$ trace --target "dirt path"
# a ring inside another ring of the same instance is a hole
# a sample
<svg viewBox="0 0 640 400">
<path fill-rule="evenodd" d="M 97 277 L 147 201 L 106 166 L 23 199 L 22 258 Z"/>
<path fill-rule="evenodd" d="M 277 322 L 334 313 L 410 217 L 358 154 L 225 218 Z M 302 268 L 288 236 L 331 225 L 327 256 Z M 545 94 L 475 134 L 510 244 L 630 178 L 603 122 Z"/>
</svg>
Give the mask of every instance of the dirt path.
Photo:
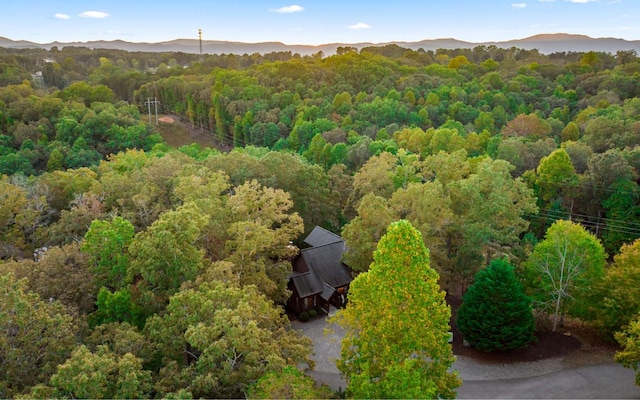
<svg viewBox="0 0 640 400">
<path fill-rule="evenodd" d="M 169 146 L 177 148 L 188 144 L 196 143 L 203 147 L 208 147 L 215 148 L 222 152 L 229 152 L 232 147 L 217 140 L 212 134 L 197 127 L 194 127 L 189 123 L 182 122 L 177 115 L 161 115 L 158 119 L 159 123 L 157 126 L 158 131 Z"/>
</svg>

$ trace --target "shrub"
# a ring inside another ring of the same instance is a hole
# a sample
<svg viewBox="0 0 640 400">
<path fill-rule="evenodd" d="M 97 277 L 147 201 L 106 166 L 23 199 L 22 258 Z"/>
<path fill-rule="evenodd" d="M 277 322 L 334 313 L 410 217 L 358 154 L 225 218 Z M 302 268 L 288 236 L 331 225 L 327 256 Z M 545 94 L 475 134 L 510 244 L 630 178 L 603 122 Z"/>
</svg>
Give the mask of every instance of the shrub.
<svg viewBox="0 0 640 400">
<path fill-rule="evenodd" d="M 312 309 L 308 311 L 308 314 L 310 318 L 313 318 L 317 316 L 318 314 L 316 310 L 314 309 Z"/>
<path fill-rule="evenodd" d="M 303 322 L 307 322 L 309 319 L 309 313 L 305 311 L 304 311 L 299 314 L 299 320 Z"/>
</svg>

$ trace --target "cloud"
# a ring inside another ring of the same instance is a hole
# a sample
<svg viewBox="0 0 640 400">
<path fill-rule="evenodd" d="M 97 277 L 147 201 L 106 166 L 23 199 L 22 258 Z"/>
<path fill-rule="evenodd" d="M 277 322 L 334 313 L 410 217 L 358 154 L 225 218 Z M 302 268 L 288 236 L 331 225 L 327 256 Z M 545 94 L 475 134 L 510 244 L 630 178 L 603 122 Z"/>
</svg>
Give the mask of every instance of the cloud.
<svg viewBox="0 0 640 400">
<path fill-rule="evenodd" d="M 55 19 L 66 20 L 72 18 L 69 15 L 61 13 L 58 13 L 54 14 L 54 16 Z"/>
<path fill-rule="evenodd" d="M 282 13 L 291 13 L 300 12 L 304 10 L 305 9 L 301 6 L 297 5 L 289 5 L 291 6 L 286 6 L 276 9 L 272 9 L 268 10 L 271 12 Z"/>
<path fill-rule="evenodd" d="M 79 17 L 84 18 L 90 18 L 99 19 L 106 18 L 110 16 L 110 14 L 104 12 L 96 11 L 86 11 L 79 14 Z"/>
<path fill-rule="evenodd" d="M 513 6 L 511 7 L 515 8 L 522 9 L 527 7 L 527 3 L 515 3 L 511 5 Z"/>
<path fill-rule="evenodd" d="M 568 1 L 572 3 L 586 3 L 595 2 L 599 0 L 566 0 L 564 1 Z"/>
<path fill-rule="evenodd" d="M 371 27 L 371 26 L 365 23 L 359 22 L 353 25 L 349 25 L 348 28 L 354 30 L 370 29 Z"/>
</svg>

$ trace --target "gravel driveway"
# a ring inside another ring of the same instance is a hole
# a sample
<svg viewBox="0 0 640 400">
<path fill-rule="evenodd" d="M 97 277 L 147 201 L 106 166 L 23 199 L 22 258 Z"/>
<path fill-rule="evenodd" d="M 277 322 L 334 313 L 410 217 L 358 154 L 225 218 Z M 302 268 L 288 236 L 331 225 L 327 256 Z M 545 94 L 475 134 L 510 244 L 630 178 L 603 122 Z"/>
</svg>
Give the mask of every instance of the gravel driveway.
<svg viewBox="0 0 640 400">
<path fill-rule="evenodd" d="M 468 357 L 458 357 L 452 368 L 459 371 L 463 384 L 458 390 L 458 398 L 640 398 L 640 387 L 634 386 L 634 372 L 615 363 L 585 366 L 568 369 L 563 364 L 563 358 L 556 358 L 533 362 L 501 365 L 491 364 L 480 364 Z M 339 326 L 327 323 L 326 317 L 306 322 L 292 321 L 292 327 L 314 340 L 314 359 L 316 363 L 315 370 L 308 373 L 317 381 L 327 384 L 335 390 L 345 390 L 346 384 L 334 363 L 340 357 L 340 343 L 344 332 Z"/>
</svg>

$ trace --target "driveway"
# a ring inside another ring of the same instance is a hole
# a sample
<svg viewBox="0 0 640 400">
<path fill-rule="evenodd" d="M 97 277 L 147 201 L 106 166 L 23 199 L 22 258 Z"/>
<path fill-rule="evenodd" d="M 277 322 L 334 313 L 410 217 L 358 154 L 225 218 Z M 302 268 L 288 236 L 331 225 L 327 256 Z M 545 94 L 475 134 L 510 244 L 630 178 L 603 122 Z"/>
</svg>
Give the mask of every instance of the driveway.
<svg viewBox="0 0 640 400">
<path fill-rule="evenodd" d="M 469 358 L 459 357 L 452 367 L 459 371 L 463 384 L 458 390 L 458 398 L 464 399 L 495 398 L 524 399 L 530 398 L 547 399 L 579 398 L 590 399 L 607 399 L 640 398 L 640 388 L 634 385 L 634 372 L 615 363 L 585 366 L 568 369 L 563 368 L 562 358 L 549 359 L 536 362 L 499 365 L 480 364 Z M 292 320 L 292 327 L 314 340 L 314 359 L 316 363 L 315 370 L 309 373 L 316 381 L 327 384 L 335 390 L 345 390 L 346 384 L 334 363 L 340 356 L 340 344 L 344 331 L 338 326 L 327 323 L 326 317 L 305 323 Z"/>
</svg>

